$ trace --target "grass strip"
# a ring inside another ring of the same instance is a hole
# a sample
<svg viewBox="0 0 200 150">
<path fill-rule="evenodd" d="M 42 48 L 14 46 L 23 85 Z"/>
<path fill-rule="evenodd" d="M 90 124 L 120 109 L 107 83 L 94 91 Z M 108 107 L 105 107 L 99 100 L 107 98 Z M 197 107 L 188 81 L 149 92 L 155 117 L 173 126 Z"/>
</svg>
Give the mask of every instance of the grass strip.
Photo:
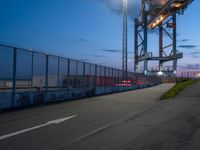
<svg viewBox="0 0 200 150">
<path fill-rule="evenodd" d="M 174 97 L 179 93 L 185 89 L 187 87 L 197 82 L 199 80 L 194 80 L 190 79 L 188 80 L 176 83 L 176 85 L 167 92 L 162 96 L 161 96 L 160 100 L 164 100 L 169 99 Z"/>
</svg>

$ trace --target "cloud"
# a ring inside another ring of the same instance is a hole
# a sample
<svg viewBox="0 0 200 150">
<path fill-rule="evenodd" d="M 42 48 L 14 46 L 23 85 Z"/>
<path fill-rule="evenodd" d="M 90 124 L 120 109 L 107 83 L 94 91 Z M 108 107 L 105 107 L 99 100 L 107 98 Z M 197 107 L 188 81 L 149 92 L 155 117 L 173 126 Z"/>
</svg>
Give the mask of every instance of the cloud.
<svg viewBox="0 0 200 150">
<path fill-rule="evenodd" d="M 83 43 L 88 43 L 89 41 L 89 40 L 84 38 L 80 38 L 77 40 Z"/>
<path fill-rule="evenodd" d="M 192 55 L 193 58 L 200 58 L 200 56 L 198 55 Z"/>
<path fill-rule="evenodd" d="M 103 55 L 93 54 L 92 55 L 92 56 L 98 58 L 103 57 Z"/>
<path fill-rule="evenodd" d="M 185 42 L 190 41 L 190 39 L 182 39 L 181 42 Z"/>
<path fill-rule="evenodd" d="M 200 49 L 199 51 L 188 53 L 192 55 L 196 55 L 200 54 Z"/>
<path fill-rule="evenodd" d="M 123 6 L 122 2 L 124 1 L 121 0 L 96 0 L 102 3 L 107 6 L 107 7 L 109 10 L 117 15 L 122 15 L 123 10 Z M 139 15 L 140 7 L 140 2 L 139 0 L 135 1 L 137 0 L 129 0 L 128 3 L 128 13 L 130 18 L 133 19 L 137 16 Z"/>
<path fill-rule="evenodd" d="M 184 69 L 200 69 L 200 64 L 188 64 L 188 65 L 181 67 Z"/>
<path fill-rule="evenodd" d="M 123 10 L 123 0 L 96 0 L 99 2 L 103 4 L 112 12 L 117 15 L 122 16 Z M 128 14 L 131 21 L 132 21 L 136 18 L 138 18 L 140 12 L 141 4 L 141 0 L 128 0 Z M 149 33 L 152 34 L 158 34 L 158 30 L 157 28 L 153 30 L 149 30 Z"/>
<path fill-rule="evenodd" d="M 103 51 L 109 53 L 122 53 L 122 50 L 112 49 L 100 49 L 100 51 Z M 128 54 L 133 54 L 133 52 L 132 51 L 128 51 Z"/>
<path fill-rule="evenodd" d="M 100 49 L 101 51 L 113 53 L 117 53 L 122 52 L 122 50 L 112 49 Z"/>
<path fill-rule="evenodd" d="M 196 45 L 180 45 L 177 47 L 181 48 L 188 49 L 193 49 L 199 47 Z"/>
</svg>

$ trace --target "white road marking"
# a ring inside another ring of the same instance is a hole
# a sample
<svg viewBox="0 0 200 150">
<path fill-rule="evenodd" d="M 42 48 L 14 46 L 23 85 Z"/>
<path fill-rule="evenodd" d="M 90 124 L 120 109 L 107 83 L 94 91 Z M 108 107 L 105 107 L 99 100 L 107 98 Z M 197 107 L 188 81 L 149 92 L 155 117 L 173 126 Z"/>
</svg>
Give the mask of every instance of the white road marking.
<svg viewBox="0 0 200 150">
<path fill-rule="evenodd" d="M 68 141 L 65 145 L 73 143 L 86 138 L 99 132 L 112 126 L 113 125 L 115 125 L 115 123 L 111 123 L 111 124 L 106 125 L 97 129 L 83 135 L 79 137 L 72 140 Z"/>
<path fill-rule="evenodd" d="M 123 122 L 123 121 L 136 116 L 140 114 L 153 108 L 154 106 L 155 105 L 151 106 L 150 106 L 138 111 L 133 114 L 131 114 L 131 115 L 116 121 L 101 127 L 85 134 L 69 141 L 65 143 L 62 147 L 63 147 L 69 144 L 79 141 L 95 134 L 109 128 L 118 124 L 122 122 Z"/>
<path fill-rule="evenodd" d="M 33 130 L 47 126 L 53 124 L 59 124 L 65 121 L 73 118 L 77 116 L 78 115 L 75 115 L 67 117 L 54 120 L 48 121 L 46 123 L 39 125 L 29 128 L 15 132 L 1 136 L 0 135 L 0 140 L 1 140 L 15 136 L 20 134 L 28 132 Z"/>
</svg>

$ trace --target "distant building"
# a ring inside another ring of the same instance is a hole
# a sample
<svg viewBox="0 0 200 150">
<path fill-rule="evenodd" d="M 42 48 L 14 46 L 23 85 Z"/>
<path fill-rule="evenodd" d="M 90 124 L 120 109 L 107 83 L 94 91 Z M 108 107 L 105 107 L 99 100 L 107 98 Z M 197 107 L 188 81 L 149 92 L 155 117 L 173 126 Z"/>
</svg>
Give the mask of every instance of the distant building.
<svg viewBox="0 0 200 150">
<path fill-rule="evenodd" d="M 200 78 L 200 69 L 181 69 L 177 71 L 177 75 L 178 77 L 189 78 Z"/>
</svg>

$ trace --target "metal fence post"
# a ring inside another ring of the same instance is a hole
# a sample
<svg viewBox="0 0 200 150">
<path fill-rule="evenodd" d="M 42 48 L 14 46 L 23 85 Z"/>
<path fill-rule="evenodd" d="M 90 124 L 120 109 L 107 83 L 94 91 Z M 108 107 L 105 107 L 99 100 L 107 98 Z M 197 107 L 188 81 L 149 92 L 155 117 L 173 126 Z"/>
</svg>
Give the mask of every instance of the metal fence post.
<svg viewBox="0 0 200 150">
<path fill-rule="evenodd" d="M 34 52 L 32 50 L 32 58 L 31 71 L 31 90 L 33 87 L 33 69 L 34 63 L 33 65 L 34 61 Z"/>
<path fill-rule="evenodd" d="M 102 79 L 101 70 L 101 66 L 99 66 L 100 70 L 99 71 L 100 74 L 98 78 L 99 78 L 100 82 L 100 89 L 102 89 Z M 102 93 L 102 90 L 101 91 Z"/>
<path fill-rule="evenodd" d="M 113 93 L 114 91 L 114 81 L 113 68 L 111 68 L 112 75 L 111 76 L 112 80 L 111 84 L 112 90 Z"/>
<path fill-rule="evenodd" d="M 106 79 L 106 67 L 104 67 L 104 95 L 106 91 L 106 81 L 105 83 Z"/>
<path fill-rule="evenodd" d="M 95 80 L 94 85 L 95 83 L 94 87 L 95 85 L 95 96 L 96 94 L 97 82 L 97 65 L 95 65 Z"/>
<path fill-rule="evenodd" d="M 58 68 L 57 72 L 58 70 L 57 75 L 57 89 L 59 89 L 60 85 L 60 57 L 58 57 Z"/>
<path fill-rule="evenodd" d="M 75 63 L 76 61 L 76 67 L 75 65 L 76 69 L 75 82 L 75 86 L 74 85 L 74 81 L 73 82 L 73 92 L 75 87 L 75 96 L 76 97 L 77 97 L 77 93 L 80 89 L 77 90 L 78 86 L 79 88 L 78 83 L 78 61 L 76 59 Z M 74 77 L 73 79 L 74 80 Z"/>
<path fill-rule="evenodd" d="M 103 80 L 104 76 L 103 78 L 104 71 L 102 74 L 102 67 L 104 66 L 101 66 L 101 82 L 102 90 L 102 94 L 104 94 L 104 80 L 103 82 L 104 78 Z"/>
<path fill-rule="evenodd" d="M 29 93 L 30 91 L 29 95 L 30 93 L 30 101 L 33 101 L 33 96 L 34 98 L 33 93 L 33 71 L 34 63 L 33 65 L 34 61 L 34 53 L 33 50 L 31 54 L 32 54 L 31 58 L 32 56 L 31 61 L 31 85 Z"/>
<path fill-rule="evenodd" d="M 118 68 L 118 91 L 120 91 L 120 70 Z"/>
<path fill-rule="evenodd" d="M 68 59 L 68 66 L 67 70 L 68 68 L 67 81 L 67 93 L 69 99 L 70 97 L 70 80 L 69 82 L 70 78 L 70 59 Z"/>
<path fill-rule="evenodd" d="M 85 85 L 86 81 L 85 82 L 86 78 L 86 70 L 85 72 L 86 67 L 86 63 L 84 61 L 83 66 L 83 75 L 82 79 L 83 79 L 82 83 L 82 87 L 84 92 L 84 96 L 86 96 L 86 89 Z"/>
<path fill-rule="evenodd" d="M 91 95 L 91 91 L 93 82 L 92 79 L 92 65 L 90 63 L 90 80 L 89 93 L 90 97 Z"/>
<path fill-rule="evenodd" d="M 78 70 L 78 61 L 76 61 L 76 78 L 77 80 Z"/>
<path fill-rule="evenodd" d="M 110 73 L 111 69 L 109 66 L 108 71 L 108 79 L 107 80 L 109 88 L 109 94 L 110 92 L 110 88 L 112 92 L 111 81 L 111 77 L 112 73 Z"/>
<path fill-rule="evenodd" d="M 14 105 L 14 104 L 16 97 L 16 71 L 17 63 L 16 65 L 17 61 L 17 48 L 14 48 L 13 51 L 13 91 L 12 96 L 11 107 L 15 106 Z"/>
<path fill-rule="evenodd" d="M 107 77 L 108 76 L 107 80 L 107 84 L 109 88 L 111 88 L 111 77 L 112 73 L 111 75 L 110 71 L 111 70 L 109 66 L 107 71 L 108 71 Z M 110 89 L 108 90 L 110 91 Z M 109 92 L 109 93 L 110 93 L 111 92 Z"/>
<path fill-rule="evenodd" d="M 45 79 L 46 77 L 45 82 L 45 94 L 46 92 L 45 97 L 45 101 L 48 101 L 48 66 L 49 58 L 47 54 L 46 57 L 46 70 Z"/>
</svg>

